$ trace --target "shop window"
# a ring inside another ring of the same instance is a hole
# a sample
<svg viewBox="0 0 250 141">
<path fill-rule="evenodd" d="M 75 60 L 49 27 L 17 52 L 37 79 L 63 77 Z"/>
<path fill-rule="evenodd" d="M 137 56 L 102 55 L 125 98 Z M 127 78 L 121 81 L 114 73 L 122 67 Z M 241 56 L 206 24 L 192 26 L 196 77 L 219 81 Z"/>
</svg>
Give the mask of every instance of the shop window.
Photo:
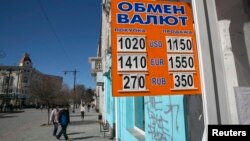
<svg viewBox="0 0 250 141">
<path fill-rule="evenodd" d="M 144 133 L 145 129 L 145 117 L 144 112 L 145 114 L 144 109 L 145 109 L 144 106 L 144 97 L 135 97 L 134 99 L 134 103 L 135 115 L 134 113 L 135 117 L 134 119 L 135 121 L 135 128 L 139 128 L 138 129 L 143 131 Z"/>
</svg>

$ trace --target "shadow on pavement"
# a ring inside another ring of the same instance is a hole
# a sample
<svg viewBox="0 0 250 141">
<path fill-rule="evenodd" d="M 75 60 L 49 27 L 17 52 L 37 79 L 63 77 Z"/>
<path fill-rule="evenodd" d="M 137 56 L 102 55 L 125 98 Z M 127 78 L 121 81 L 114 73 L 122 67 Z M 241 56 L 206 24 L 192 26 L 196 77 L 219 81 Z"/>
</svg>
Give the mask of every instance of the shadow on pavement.
<svg viewBox="0 0 250 141">
<path fill-rule="evenodd" d="M 5 111 L 7 112 L 0 111 L 0 113 L 9 114 L 21 113 L 25 111 Z"/>
<path fill-rule="evenodd" d="M 96 116 L 98 115 L 85 114 L 85 117 Z M 82 115 L 70 115 L 70 117 L 80 117 Z"/>
<path fill-rule="evenodd" d="M 87 114 L 84 116 L 88 117 L 90 116 L 94 116 L 99 117 L 96 115 Z"/>
<path fill-rule="evenodd" d="M 72 126 L 77 125 L 82 125 L 95 124 L 100 123 L 98 121 L 88 120 L 83 120 L 81 121 L 74 121 L 70 122 L 71 127 Z"/>
<path fill-rule="evenodd" d="M 0 118 L 14 118 L 19 116 L 13 116 L 5 115 L 1 115 Z"/>
<path fill-rule="evenodd" d="M 82 115 L 70 115 L 70 117 L 80 117 Z"/>
<path fill-rule="evenodd" d="M 98 137 L 100 136 L 88 136 L 84 137 L 81 137 L 71 138 L 71 140 L 79 140 L 93 138 Z"/>
<path fill-rule="evenodd" d="M 74 132 L 72 133 L 67 133 L 67 135 L 73 135 L 80 134 L 84 134 L 86 132 Z"/>
<path fill-rule="evenodd" d="M 49 127 L 53 125 L 53 124 L 44 123 L 39 126 L 45 127 Z"/>
</svg>

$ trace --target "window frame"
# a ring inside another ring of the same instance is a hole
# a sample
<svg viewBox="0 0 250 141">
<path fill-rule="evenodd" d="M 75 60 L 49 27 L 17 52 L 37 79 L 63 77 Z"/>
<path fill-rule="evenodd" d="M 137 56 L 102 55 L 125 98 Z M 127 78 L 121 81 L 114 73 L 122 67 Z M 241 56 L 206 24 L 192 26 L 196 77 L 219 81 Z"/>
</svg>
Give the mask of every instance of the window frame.
<svg viewBox="0 0 250 141">
<path fill-rule="evenodd" d="M 144 102 L 145 98 L 144 96 L 139 96 L 141 97 L 134 97 L 133 100 L 134 113 L 133 117 L 134 116 L 133 118 L 134 122 L 133 128 L 140 133 L 140 134 L 145 135 L 145 128 L 146 130 L 145 125 L 145 106 Z M 136 114 L 137 116 L 136 111 L 136 105 L 135 101 L 136 103 L 136 98 L 142 98 L 143 99 L 142 102 L 143 100 L 142 105 L 144 107 L 143 110 L 143 114 L 141 116 L 143 120 L 143 124 L 142 122 L 144 129 L 144 130 L 137 126 L 136 125 Z"/>
</svg>

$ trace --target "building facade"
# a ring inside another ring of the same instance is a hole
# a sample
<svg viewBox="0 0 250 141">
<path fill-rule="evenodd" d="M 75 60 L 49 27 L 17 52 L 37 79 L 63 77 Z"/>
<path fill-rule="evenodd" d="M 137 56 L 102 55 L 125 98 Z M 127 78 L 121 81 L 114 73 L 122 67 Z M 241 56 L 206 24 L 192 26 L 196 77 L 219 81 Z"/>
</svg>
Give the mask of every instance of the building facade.
<svg viewBox="0 0 250 141">
<path fill-rule="evenodd" d="M 30 86 L 32 82 L 39 81 L 40 81 L 45 78 L 50 80 L 51 81 L 55 82 L 59 89 L 60 88 L 63 80 L 62 77 L 51 75 L 44 74 L 33 68 L 31 58 L 30 60 L 29 54 L 25 53 L 23 57 L 21 59 L 18 65 L 19 66 L 0 66 L 0 87 L 1 103 L 5 102 L 9 102 L 14 99 L 18 99 L 20 101 L 17 103 L 24 105 L 30 105 L 34 104 L 34 101 L 29 101 Z"/>
<path fill-rule="evenodd" d="M 202 92 L 201 96 L 191 95 L 166 96 L 168 95 L 158 96 L 130 97 L 113 97 L 112 86 L 117 85 L 112 82 L 112 57 L 111 53 L 112 49 L 111 42 L 111 15 L 110 11 L 111 0 L 102 0 L 102 24 L 98 49 L 98 58 L 102 63 L 102 68 L 98 73 L 94 73 L 97 81 L 101 80 L 104 83 L 96 89 L 100 99 L 99 102 L 100 112 L 103 122 L 109 125 L 111 134 L 116 140 L 127 141 L 125 140 L 138 141 L 196 141 L 207 140 L 207 124 L 250 124 L 250 117 L 247 111 L 250 92 L 250 66 L 250 45 L 249 41 L 250 29 L 250 2 L 247 0 L 240 0 L 236 1 L 232 0 L 175 0 L 177 1 L 190 3 L 193 9 L 194 25 L 196 31 L 197 45 L 199 49 L 199 53 L 202 83 Z M 95 64 L 94 60 L 90 61 Z"/>
</svg>

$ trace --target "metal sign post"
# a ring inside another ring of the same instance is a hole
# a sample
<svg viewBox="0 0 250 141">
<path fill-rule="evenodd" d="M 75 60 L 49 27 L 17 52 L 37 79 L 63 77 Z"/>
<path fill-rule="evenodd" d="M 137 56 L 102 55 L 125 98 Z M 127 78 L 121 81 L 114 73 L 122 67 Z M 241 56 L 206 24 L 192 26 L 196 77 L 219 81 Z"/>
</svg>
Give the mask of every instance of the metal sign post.
<svg viewBox="0 0 250 141">
<path fill-rule="evenodd" d="M 201 63 L 202 87 L 203 111 L 204 115 L 205 129 L 203 137 L 203 141 L 207 141 L 207 125 L 212 124 L 230 124 L 230 118 L 228 113 L 229 111 L 227 104 L 227 94 L 226 87 L 224 81 L 225 81 L 224 66 L 222 62 L 222 57 L 220 39 L 218 32 L 217 24 L 218 24 L 216 12 L 215 1 L 213 0 L 192 0 L 192 5 L 193 9 L 197 41 L 198 49 L 200 53 L 199 55 L 201 60 L 200 63 Z"/>
</svg>

